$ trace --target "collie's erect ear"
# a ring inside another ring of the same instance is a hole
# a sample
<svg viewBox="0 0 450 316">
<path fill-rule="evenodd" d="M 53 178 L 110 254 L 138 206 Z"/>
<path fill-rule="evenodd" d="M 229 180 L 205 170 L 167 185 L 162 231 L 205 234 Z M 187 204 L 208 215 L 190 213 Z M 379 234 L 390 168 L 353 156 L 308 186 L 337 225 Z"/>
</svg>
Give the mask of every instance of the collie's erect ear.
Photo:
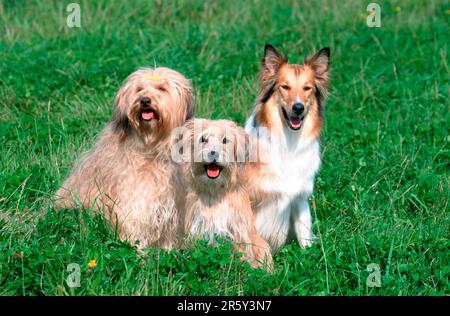
<svg viewBox="0 0 450 316">
<path fill-rule="evenodd" d="M 262 67 L 261 74 L 261 78 L 264 80 L 271 79 L 276 75 L 283 64 L 287 63 L 287 58 L 280 53 L 270 44 L 266 44 L 264 51 L 264 57 L 261 62 Z"/>
<path fill-rule="evenodd" d="M 312 67 L 317 75 L 323 75 L 329 72 L 330 66 L 330 48 L 326 47 L 324 48 L 323 48 L 318 52 L 311 56 L 305 59 L 305 63 Z"/>
<path fill-rule="evenodd" d="M 309 66 L 313 69 L 315 76 L 315 80 L 317 88 L 321 98 L 325 98 L 328 86 L 330 67 L 330 50 L 327 46 L 315 54 L 305 59 L 305 64 Z"/>
</svg>

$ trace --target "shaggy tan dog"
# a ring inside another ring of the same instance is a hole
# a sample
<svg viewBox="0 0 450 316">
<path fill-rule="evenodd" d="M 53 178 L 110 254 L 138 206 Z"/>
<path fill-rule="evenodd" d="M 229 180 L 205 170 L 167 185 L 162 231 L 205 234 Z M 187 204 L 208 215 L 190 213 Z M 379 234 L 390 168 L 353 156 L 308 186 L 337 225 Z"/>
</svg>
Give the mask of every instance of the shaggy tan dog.
<svg viewBox="0 0 450 316">
<path fill-rule="evenodd" d="M 272 260 L 269 246 L 256 232 L 249 196 L 240 176 L 246 166 L 247 150 L 246 142 L 247 136 L 243 129 L 238 128 L 234 122 L 224 120 L 212 121 L 201 119 L 187 121 L 185 126 L 186 130 L 185 140 L 189 141 L 184 147 L 188 151 L 183 153 L 185 158 L 184 171 L 187 190 L 186 205 L 186 213 L 184 226 L 188 240 L 197 239 L 206 239 L 214 244 L 214 234 L 235 242 L 237 250 L 243 253 L 243 257 L 254 267 L 261 266 L 270 269 Z"/>
<path fill-rule="evenodd" d="M 179 236 L 178 222 L 179 208 L 183 203 L 176 196 L 182 197 L 183 184 L 179 183 L 180 177 L 170 156 L 170 135 L 172 130 L 193 116 L 194 101 L 189 80 L 179 73 L 171 69 L 161 67 L 153 69 L 146 68 L 140 69 L 130 75 L 117 94 L 115 104 L 113 119 L 102 132 L 96 145 L 79 162 L 72 173 L 56 193 L 56 209 L 77 207 L 92 208 L 102 212 L 118 226 L 120 237 L 133 243 L 139 240 L 139 248 L 153 246 L 171 248 L 176 242 Z"/>
</svg>

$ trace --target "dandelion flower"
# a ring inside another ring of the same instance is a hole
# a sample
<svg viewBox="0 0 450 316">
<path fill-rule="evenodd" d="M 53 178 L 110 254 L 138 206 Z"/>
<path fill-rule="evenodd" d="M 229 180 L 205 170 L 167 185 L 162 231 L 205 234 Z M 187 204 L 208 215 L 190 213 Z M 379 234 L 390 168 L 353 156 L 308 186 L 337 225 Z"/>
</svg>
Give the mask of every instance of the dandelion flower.
<svg viewBox="0 0 450 316">
<path fill-rule="evenodd" d="M 88 267 L 91 268 L 95 268 L 97 265 L 96 260 L 90 260 L 88 264 Z"/>
</svg>

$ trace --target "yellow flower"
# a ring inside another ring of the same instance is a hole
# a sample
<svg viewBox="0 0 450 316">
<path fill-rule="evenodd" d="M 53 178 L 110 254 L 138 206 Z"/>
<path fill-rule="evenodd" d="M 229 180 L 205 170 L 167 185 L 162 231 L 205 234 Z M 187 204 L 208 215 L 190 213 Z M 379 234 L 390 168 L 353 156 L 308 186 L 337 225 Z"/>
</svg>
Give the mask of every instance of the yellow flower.
<svg viewBox="0 0 450 316">
<path fill-rule="evenodd" d="M 400 12 L 401 11 L 401 7 L 400 6 L 396 6 L 395 9 L 395 11 Z"/>
<path fill-rule="evenodd" d="M 450 13 L 450 9 L 448 9 L 447 11 L 446 9 L 446 14 L 449 15 Z"/>
<path fill-rule="evenodd" d="M 97 265 L 96 260 L 90 260 L 88 264 L 88 267 L 91 268 L 95 268 Z"/>
</svg>

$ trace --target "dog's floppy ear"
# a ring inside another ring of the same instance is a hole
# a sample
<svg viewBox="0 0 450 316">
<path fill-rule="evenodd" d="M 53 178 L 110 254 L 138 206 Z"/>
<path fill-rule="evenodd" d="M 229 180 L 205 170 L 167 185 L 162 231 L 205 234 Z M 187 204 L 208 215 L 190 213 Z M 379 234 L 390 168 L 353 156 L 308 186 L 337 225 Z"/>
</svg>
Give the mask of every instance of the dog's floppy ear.
<svg viewBox="0 0 450 316">
<path fill-rule="evenodd" d="M 120 141 L 124 141 L 127 136 L 128 132 L 129 124 L 128 117 L 119 113 L 115 114 L 114 113 L 113 121 L 114 131 L 118 133 Z"/>
<path fill-rule="evenodd" d="M 194 138 L 195 128 L 198 127 L 199 121 L 193 118 L 186 121 L 186 123 L 179 129 L 183 133 L 178 135 L 178 141 L 180 145 L 178 154 L 183 158 L 181 159 L 183 163 L 188 163 L 193 161 L 194 153 L 193 154 L 194 142 L 195 142 Z"/>
<path fill-rule="evenodd" d="M 287 58 L 280 53 L 270 44 L 266 44 L 264 51 L 264 57 L 261 62 L 262 67 L 261 76 L 262 80 L 267 80 L 272 78 L 276 75 L 283 64 L 287 63 Z"/>
<path fill-rule="evenodd" d="M 309 66 L 313 69 L 315 77 L 315 82 L 320 99 L 324 99 L 326 96 L 328 86 L 330 67 L 330 50 L 327 46 L 315 54 L 305 59 L 305 64 Z"/>
<path fill-rule="evenodd" d="M 184 98 L 186 103 L 186 115 L 185 119 L 186 121 L 192 119 L 194 116 L 195 101 L 194 97 L 192 93 L 192 89 L 190 87 L 182 94 L 184 94 Z"/>
<path fill-rule="evenodd" d="M 127 135 L 129 127 L 129 120 L 126 114 L 125 93 L 126 90 L 124 86 L 119 89 L 119 90 L 115 98 L 115 103 L 113 117 L 113 124 L 114 130 L 119 136 L 120 141 L 124 141 Z"/>
<path fill-rule="evenodd" d="M 242 128 L 237 126 L 236 131 L 236 144 L 235 151 L 236 161 L 242 168 L 245 164 L 245 163 L 249 162 L 250 152 L 251 151 L 250 144 L 250 138 L 248 133 Z"/>
<path fill-rule="evenodd" d="M 172 97 L 176 97 L 179 102 L 180 109 L 184 109 L 183 113 L 178 113 L 182 116 L 179 118 L 183 120 L 182 124 L 188 120 L 192 119 L 194 116 L 195 101 L 192 90 L 193 90 L 192 86 L 191 81 L 185 78 L 180 74 L 175 76 L 171 80 L 174 86 Z"/>
</svg>

